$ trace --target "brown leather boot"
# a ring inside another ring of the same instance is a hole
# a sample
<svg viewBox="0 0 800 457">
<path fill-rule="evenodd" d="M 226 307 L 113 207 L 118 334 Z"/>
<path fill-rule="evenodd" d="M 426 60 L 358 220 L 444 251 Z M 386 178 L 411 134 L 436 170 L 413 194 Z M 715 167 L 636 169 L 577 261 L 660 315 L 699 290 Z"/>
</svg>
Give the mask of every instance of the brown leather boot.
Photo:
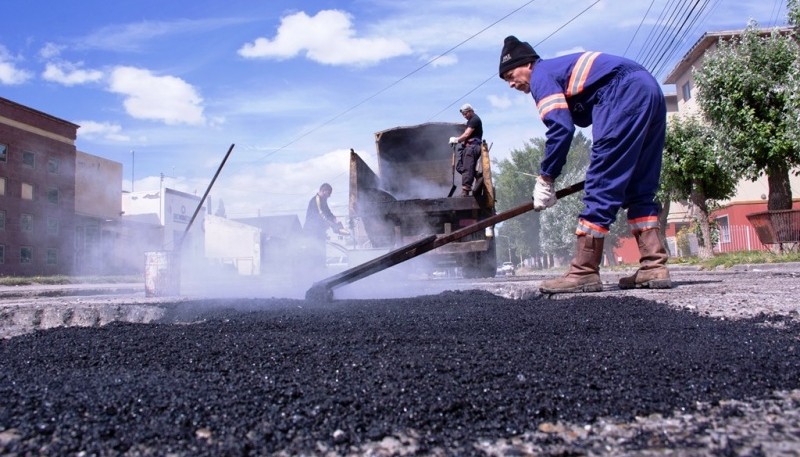
<svg viewBox="0 0 800 457">
<path fill-rule="evenodd" d="M 640 268 L 631 276 L 620 278 L 619 283 L 619 289 L 648 288 L 671 288 L 671 281 L 668 268 L 666 266 L 668 255 L 658 235 L 658 229 L 652 229 L 640 233 L 634 236 L 637 240 L 640 253 Z"/>
<path fill-rule="evenodd" d="M 577 240 L 575 257 L 571 260 L 570 269 L 563 277 L 545 281 L 540 284 L 540 292 L 548 294 L 586 292 L 598 292 L 604 289 L 599 274 L 599 267 L 603 252 L 604 238 L 597 238 L 587 235 L 579 235 Z"/>
</svg>

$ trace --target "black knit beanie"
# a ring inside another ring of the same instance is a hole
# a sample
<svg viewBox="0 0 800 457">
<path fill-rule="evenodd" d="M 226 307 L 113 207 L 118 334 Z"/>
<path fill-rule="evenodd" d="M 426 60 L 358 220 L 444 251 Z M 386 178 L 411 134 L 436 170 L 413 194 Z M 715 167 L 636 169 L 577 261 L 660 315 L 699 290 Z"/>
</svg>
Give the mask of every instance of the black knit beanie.
<svg viewBox="0 0 800 457">
<path fill-rule="evenodd" d="M 520 66 L 536 61 L 540 58 L 531 45 L 526 42 L 521 42 L 514 36 L 509 36 L 505 38 L 500 58 L 499 69 L 499 75 L 501 79 L 506 72 Z"/>
</svg>

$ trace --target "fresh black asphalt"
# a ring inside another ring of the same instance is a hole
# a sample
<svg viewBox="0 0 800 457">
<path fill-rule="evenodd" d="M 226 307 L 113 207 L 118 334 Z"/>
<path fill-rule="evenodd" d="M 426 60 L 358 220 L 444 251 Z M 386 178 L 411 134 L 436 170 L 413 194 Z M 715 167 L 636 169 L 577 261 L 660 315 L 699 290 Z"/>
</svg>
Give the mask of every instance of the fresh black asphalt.
<svg viewBox="0 0 800 457">
<path fill-rule="evenodd" d="M 800 388 L 799 324 L 764 316 L 743 322 L 715 319 L 630 297 L 577 297 L 567 300 L 508 300 L 480 291 L 465 291 L 406 299 L 352 300 L 321 303 L 284 299 L 191 301 L 172 304 L 163 322 L 152 324 L 115 323 L 99 328 L 57 328 L 0 341 L 0 438 L 0 455 L 213 455 L 313 454 L 322 446 L 345 455 L 349 449 L 414 429 L 420 435 L 420 456 L 440 447 L 453 455 L 474 455 L 473 443 L 480 439 L 500 439 L 533 430 L 543 421 L 590 422 L 603 415 L 624 419 L 691 408 L 696 402 L 769 397 L 772 391 Z"/>
</svg>

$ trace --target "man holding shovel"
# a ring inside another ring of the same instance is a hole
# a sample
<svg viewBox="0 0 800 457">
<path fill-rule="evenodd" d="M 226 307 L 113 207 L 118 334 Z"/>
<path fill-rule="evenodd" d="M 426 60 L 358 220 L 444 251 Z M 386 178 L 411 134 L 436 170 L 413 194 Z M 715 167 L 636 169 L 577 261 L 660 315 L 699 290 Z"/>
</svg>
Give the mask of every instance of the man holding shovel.
<svg viewBox="0 0 800 457">
<path fill-rule="evenodd" d="M 461 174 L 462 180 L 462 197 L 468 197 L 472 189 L 473 182 L 476 174 L 476 167 L 481 154 L 481 145 L 483 133 L 482 122 L 479 116 L 474 112 L 473 107 L 467 103 L 460 107 L 460 112 L 467 121 L 467 125 L 464 132 L 459 137 L 450 137 L 449 142 L 454 149 L 458 143 L 464 143 L 459 155 L 456 170 Z"/>
<path fill-rule="evenodd" d="M 658 219 L 659 205 L 654 201 L 659 182 L 666 126 L 666 109 L 665 98 L 657 81 L 644 67 L 628 59 L 598 52 L 583 52 L 542 60 L 531 46 L 510 35 L 505 40 L 500 56 L 499 75 L 510 87 L 532 96 L 547 130 L 545 151 L 533 192 L 533 206 L 538 212 L 556 204 L 554 181 L 560 174 L 576 128 L 592 126 L 593 143 L 585 183 L 584 210 L 580 213 L 576 230 L 577 240 L 576 252 L 568 271 L 563 277 L 542 282 L 539 289 L 544 293 L 583 292 L 602 291 L 603 287 L 599 274 L 603 251 L 604 239 L 620 208 L 627 209 L 628 222 L 640 249 L 640 267 L 634 275 L 620 279 L 619 287 L 625 289 L 639 287 L 668 288 L 672 285 L 666 264 L 668 256 L 658 235 Z"/>
<path fill-rule="evenodd" d="M 329 207 L 327 202 L 332 193 L 332 186 L 327 183 L 323 183 L 316 194 L 310 199 L 307 208 L 305 222 L 303 229 L 309 244 L 308 251 L 308 259 L 310 263 L 310 268 L 315 269 L 324 269 L 325 265 L 325 243 L 327 239 L 327 230 L 330 229 L 336 233 L 342 235 L 349 235 L 349 231 L 345 229 L 342 223 L 334 216 Z"/>
</svg>

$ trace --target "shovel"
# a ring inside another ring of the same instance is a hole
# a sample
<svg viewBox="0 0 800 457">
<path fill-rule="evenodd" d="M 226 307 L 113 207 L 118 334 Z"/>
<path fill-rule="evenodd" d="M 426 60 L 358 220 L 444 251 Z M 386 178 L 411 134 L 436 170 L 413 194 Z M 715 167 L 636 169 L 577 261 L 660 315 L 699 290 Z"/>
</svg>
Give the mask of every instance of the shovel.
<svg viewBox="0 0 800 457">
<path fill-rule="evenodd" d="M 452 186 L 449 193 L 447 197 L 449 198 L 452 197 L 457 187 L 455 181 L 455 174 L 456 148 L 455 143 L 451 145 L 453 151 L 452 156 L 451 164 L 452 170 Z"/>
<path fill-rule="evenodd" d="M 496 224 L 534 209 L 533 200 L 527 203 L 494 215 L 448 234 L 440 235 L 432 235 L 392 251 L 323 280 L 317 282 L 305 293 L 306 300 L 323 301 L 329 301 L 333 299 L 333 289 L 381 271 L 439 247 Z M 584 180 L 556 192 L 556 198 L 560 199 L 580 191 L 584 189 Z"/>
</svg>

